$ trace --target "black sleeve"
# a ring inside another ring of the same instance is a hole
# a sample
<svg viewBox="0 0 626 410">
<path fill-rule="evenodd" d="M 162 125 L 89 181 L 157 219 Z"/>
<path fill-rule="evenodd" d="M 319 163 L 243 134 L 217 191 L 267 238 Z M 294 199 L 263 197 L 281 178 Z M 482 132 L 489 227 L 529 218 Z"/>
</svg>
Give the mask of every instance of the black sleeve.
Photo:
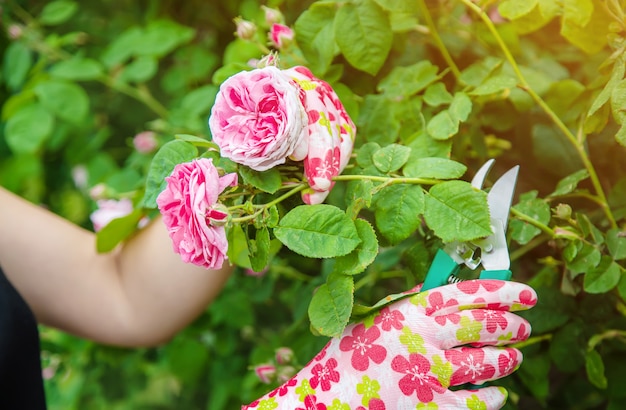
<svg viewBox="0 0 626 410">
<path fill-rule="evenodd" d="M 46 408 L 41 367 L 39 337 L 36 320 L 27 304 L 8 280 L 0 267 L 0 410 L 40 410 Z"/>
</svg>

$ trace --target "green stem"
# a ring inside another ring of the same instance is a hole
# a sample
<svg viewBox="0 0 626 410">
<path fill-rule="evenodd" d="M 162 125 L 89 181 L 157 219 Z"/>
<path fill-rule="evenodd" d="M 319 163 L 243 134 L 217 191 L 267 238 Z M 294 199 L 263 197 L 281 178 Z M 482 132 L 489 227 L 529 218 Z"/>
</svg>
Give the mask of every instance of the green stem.
<svg viewBox="0 0 626 410">
<path fill-rule="evenodd" d="M 561 131 L 576 150 L 584 166 L 589 172 L 591 181 L 598 196 L 602 202 L 601 206 L 612 227 L 617 227 L 615 219 L 609 207 L 605 193 L 594 167 L 581 141 L 578 140 L 565 124 L 548 105 L 531 87 L 522 73 L 511 52 L 487 14 L 477 5 L 470 0 L 459 0 L 478 15 L 485 24 L 497 42 L 506 59 L 512 67 L 519 82 L 518 87 L 527 92 L 531 97 L 548 116 L 552 121 Z"/>
<path fill-rule="evenodd" d="M 167 118 L 169 114 L 168 110 L 157 100 L 153 97 L 147 88 L 136 88 L 122 82 L 116 81 L 112 76 L 103 76 L 97 79 L 99 81 L 110 88 L 128 96 L 142 103 L 152 110 L 155 113 L 162 118 Z"/>
<path fill-rule="evenodd" d="M 409 184 L 430 185 L 434 185 L 442 182 L 442 180 L 423 178 L 399 177 L 371 176 L 373 175 L 339 175 L 333 178 L 334 181 L 368 180 L 392 184 L 400 184 L 404 183 Z"/>
<path fill-rule="evenodd" d="M 461 73 L 458 67 L 452 58 L 447 48 L 439 35 L 438 31 L 435 25 L 431 15 L 426 5 L 424 0 L 418 0 L 417 3 L 421 13 L 422 14 L 432 36 L 435 43 L 447 64 L 455 77 L 459 83 L 464 84 L 460 79 L 461 77 Z"/>
<path fill-rule="evenodd" d="M 233 218 L 231 220 L 232 223 L 239 223 L 249 221 L 254 219 L 266 209 L 281 202 L 291 196 L 305 189 L 308 185 L 305 183 L 300 183 L 292 189 L 279 197 L 267 203 L 260 207 L 257 211 L 252 214 L 241 217 Z"/>
<path fill-rule="evenodd" d="M 538 228 L 547 234 L 551 237 L 555 237 L 556 235 L 555 231 L 548 226 L 538 221 L 519 211 L 511 207 L 511 213 L 516 217 L 521 220 L 530 224 Z"/>
<path fill-rule="evenodd" d="M 518 349 L 541 342 L 547 340 L 551 340 L 552 338 L 552 334 L 546 334 L 541 336 L 531 337 L 526 340 L 526 341 L 515 343 L 511 345 L 510 346 Z"/>
<path fill-rule="evenodd" d="M 618 339 L 623 339 L 626 343 L 626 331 L 622 330 L 613 329 L 609 329 L 600 334 L 595 335 L 589 340 L 588 345 L 588 350 L 592 350 L 600 343 L 604 340 L 617 338 Z"/>
</svg>

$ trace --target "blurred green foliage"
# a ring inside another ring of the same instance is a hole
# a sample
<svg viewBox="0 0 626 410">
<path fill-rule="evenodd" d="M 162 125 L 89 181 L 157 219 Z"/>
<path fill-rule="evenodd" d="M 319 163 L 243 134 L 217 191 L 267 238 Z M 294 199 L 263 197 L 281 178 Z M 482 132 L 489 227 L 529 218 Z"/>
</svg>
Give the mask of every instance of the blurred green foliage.
<svg viewBox="0 0 626 410">
<path fill-rule="evenodd" d="M 626 277 L 624 273 L 626 204 L 626 124 L 626 18 L 622 1 L 567 1 L 487 0 L 405 1 L 377 0 L 301 2 L 276 0 L 265 5 L 280 9 L 296 32 L 297 48 L 280 56 L 288 63 L 303 62 L 334 87 L 358 125 L 356 164 L 365 172 L 390 175 L 406 162 L 405 175 L 420 175 L 437 164 L 418 160 L 450 158 L 474 171 L 488 158 L 496 157 L 499 170 L 521 164 L 517 199 L 509 231 L 515 280 L 528 282 L 538 290 L 539 304 L 525 315 L 533 325 L 532 338 L 521 346 L 526 359 L 518 372 L 500 382 L 510 390 L 508 409 L 565 408 L 575 409 L 622 408 L 626 403 L 621 372 L 626 366 Z M 88 1 L 1 1 L 3 34 L 0 79 L 0 184 L 84 227 L 91 228 L 88 216 L 96 205 L 88 192 L 103 183 L 108 198 L 130 198 L 139 204 L 154 152 L 142 153 L 133 148 L 133 136 L 145 130 L 154 132 L 161 147 L 179 133 L 209 138 L 206 120 L 221 81 L 264 53 L 254 44 L 233 38 L 235 16 L 256 22 L 262 39 L 266 29 L 259 1 Z M 334 269 L 333 260 L 319 261 L 280 251 L 263 277 L 235 273 L 215 304 L 171 342 L 159 348 L 128 350 L 102 346 L 50 329 L 42 328 L 42 353 L 50 409 L 230 409 L 253 400 L 268 390 L 249 369 L 256 364 L 271 361 L 276 347 L 291 346 L 302 366 L 326 343 L 324 338 L 311 335 L 307 310 L 314 291 Z M 383 249 L 355 282 L 356 301 L 366 305 L 420 282 L 440 240 L 418 224 L 410 236 L 382 224 L 375 228 Z M 395 198 L 408 194 L 390 186 L 386 196 L 371 197 L 371 185 L 338 182 L 327 202 L 344 205 L 346 200 L 362 199 L 361 206 L 383 220 Z M 447 162 L 446 173 L 462 172 Z M 355 29 L 354 15 L 362 18 Z"/>
</svg>

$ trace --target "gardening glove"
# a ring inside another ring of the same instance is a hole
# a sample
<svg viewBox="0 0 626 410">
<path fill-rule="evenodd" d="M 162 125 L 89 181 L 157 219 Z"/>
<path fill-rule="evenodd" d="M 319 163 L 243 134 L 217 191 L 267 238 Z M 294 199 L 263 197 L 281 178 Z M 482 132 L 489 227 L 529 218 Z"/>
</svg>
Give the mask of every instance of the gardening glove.
<svg viewBox="0 0 626 410">
<path fill-rule="evenodd" d="M 297 156 L 306 154 L 302 151 L 292 159 L 304 161 L 304 172 L 310 188 L 303 191 L 302 196 L 304 202 L 308 204 L 318 204 L 324 201 L 334 184 L 332 178 L 340 174 L 348 163 L 352 152 L 356 130 L 355 126 L 335 92 L 328 83 L 315 77 L 307 67 L 299 66 L 282 71 L 299 85 L 301 94 L 301 100 L 308 115 L 308 137 L 306 155 L 303 159 Z"/>
<path fill-rule="evenodd" d="M 507 395 L 505 388 L 493 386 L 452 391 L 451 387 L 469 383 L 477 385 L 509 375 L 519 366 L 522 360 L 521 351 L 504 345 L 528 339 L 531 327 L 526 320 L 511 312 L 531 308 L 536 302 L 536 294 L 528 285 L 514 282 L 495 280 L 471 280 L 415 293 L 388 305 L 365 321 L 348 326 L 341 337 L 331 339 L 321 352 L 303 369 L 283 385 L 242 409 L 349 410 L 386 410 L 426 408 L 431 409 L 499 409 L 504 405 Z"/>
</svg>

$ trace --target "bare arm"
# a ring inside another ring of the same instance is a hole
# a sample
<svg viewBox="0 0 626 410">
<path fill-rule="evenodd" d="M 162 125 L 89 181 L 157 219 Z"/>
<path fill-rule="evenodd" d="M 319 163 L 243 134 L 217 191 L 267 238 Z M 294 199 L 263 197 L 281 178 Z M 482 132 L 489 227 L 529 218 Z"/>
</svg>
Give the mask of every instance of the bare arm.
<svg viewBox="0 0 626 410">
<path fill-rule="evenodd" d="M 210 301 L 218 294 L 233 269 L 226 263 L 220 271 L 209 271 L 193 265 L 183 263 L 178 255 L 174 253 L 165 227 L 159 217 L 116 251 L 105 254 L 96 253 L 94 234 L 75 225 L 0 188 L 0 263 L 7 276 L 29 304 L 39 322 L 104 343 L 127 346 L 153 345 L 166 341 L 200 314 Z"/>
</svg>

